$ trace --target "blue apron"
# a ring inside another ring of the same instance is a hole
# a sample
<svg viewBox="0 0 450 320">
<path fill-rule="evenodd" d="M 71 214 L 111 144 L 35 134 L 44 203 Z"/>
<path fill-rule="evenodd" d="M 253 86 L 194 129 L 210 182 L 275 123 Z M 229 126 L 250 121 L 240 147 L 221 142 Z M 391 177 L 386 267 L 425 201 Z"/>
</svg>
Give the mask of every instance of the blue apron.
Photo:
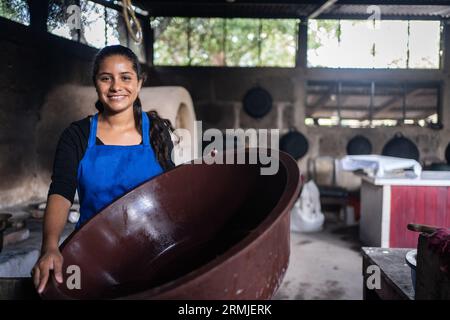
<svg viewBox="0 0 450 320">
<path fill-rule="evenodd" d="M 140 184 L 162 173 L 163 169 L 160 165 L 150 144 L 149 137 L 149 130 L 150 126 L 149 119 L 146 113 L 142 111 L 142 135 L 143 143 L 139 145 L 124 146 L 110 145 L 96 145 L 96 135 L 98 119 L 98 112 L 93 118 L 90 125 L 90 132 L 87 149 L 78 167 L 78 184 L 77 188 L 80 202 L 80 218 L 76 226 L 76 230 L 85 222 L 115 200 Z"/>
</svg>

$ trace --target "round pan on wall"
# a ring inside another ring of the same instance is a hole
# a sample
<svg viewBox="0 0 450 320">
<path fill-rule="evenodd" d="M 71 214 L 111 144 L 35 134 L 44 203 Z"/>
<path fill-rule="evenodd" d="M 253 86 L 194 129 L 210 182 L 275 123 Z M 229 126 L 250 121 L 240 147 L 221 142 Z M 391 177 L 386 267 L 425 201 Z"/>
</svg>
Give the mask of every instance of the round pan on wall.
<svg viewBox="0 0 450 320">
<path fill-rule="evenodd" d="M 261 118 L 270 112 L 272 105 L 272 97 L 268 91 L 260 87 L 256 87 L 251 89 L 245 94 L 243 102 L 243 108 L 247 114 L 254 118 Z"/>
<path fill-rule="evenodd" d="M 346 149 L 348 155 L 364 155 L 371 154 L 372 152 L 372 145 L 370 141 L 364 136 L 360 135 L 357 135 L 352 138 L 351 138 L 347 144 Z"/>
<path fill-rule="evenodd" d="M 402 158 L 413 159 L 419 162 L 420 155 L 419 151 L 417 147 L 414 142 L 409 139 L 405 137 L 400 133 L 397 133 L 394 137 L 385 144 L 382 151 L 382 155 Z"/>
<path fill-rule="evenodd" d="M 450 143 L 448 143 L 448 144 L 445 151 L 445 158 L 447 162 L 447 164 L 449 164 L 450 166 Z"/>
<path fill-rule="evenodd" d="M 296 130 L 292 130 L 280 138 L 280 150 L 285 151 L 295 159 L 298 160 L 302 158 L 307 152 L 309 147 L 308 141 L 304 135 Z"/>
</svg>

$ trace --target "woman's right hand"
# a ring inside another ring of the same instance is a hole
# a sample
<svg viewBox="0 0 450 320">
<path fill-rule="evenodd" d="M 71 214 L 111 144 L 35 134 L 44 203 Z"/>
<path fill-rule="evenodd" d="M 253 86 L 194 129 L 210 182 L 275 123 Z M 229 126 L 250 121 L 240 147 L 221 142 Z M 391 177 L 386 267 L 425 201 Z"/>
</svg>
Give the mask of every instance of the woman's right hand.
<svg viewBox="0 0 450 320">
<path fill-rule="evenodd" d="M 42 293 L 48 281 L 50 273 L 50 270 L 53 270 L 56 278 L 57 282 L 62 283 L 63 281 L 62 272 L 63 258 L 58 248 L 53 249 L 49 249 L 42 253 L 41 257 L 38 260 L 32 270 L 34 284 L 39 293 Z"/>
</svg>

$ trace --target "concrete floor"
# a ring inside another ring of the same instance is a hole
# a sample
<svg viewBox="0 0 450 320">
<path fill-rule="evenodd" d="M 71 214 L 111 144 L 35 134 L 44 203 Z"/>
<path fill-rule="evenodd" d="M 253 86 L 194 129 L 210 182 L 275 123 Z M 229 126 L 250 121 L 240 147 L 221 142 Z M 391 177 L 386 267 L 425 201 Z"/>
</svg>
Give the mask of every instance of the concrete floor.
<svg viewBox="0 0 450 320">
<path fill-rule="evenodd" d="M 279 300 L 320 299 L 362 299 L 362 258 L 360 252 L 361 246 L 358 239 L 358 226 L 345 226 L 336 213 L 327 213 L 323 231 L 315 233 L 291 233 L 291 252 L 289 265 L 282 283 L 274 298 Z M 28 277 L 31 268 L 37 258 L 41 237 L 40 232 L 41 220 L 29 219 L 27 226 L 31 232 L 30 239 L 4 248 L 0 258 L 0 276 L 7 277 Z M 64 234 L 64 238 L 72 231 L 73 225 L 67 223 Z M 20 214 L 22 210 L 8 212 Z M 13 256 L 18 259 L 7 260 Z M 21 264 L 14 261 L 21 260 Z M 29 256 L 29 260 L 24 258 Z"/>
<path fill-rule="evenodd" d="M 291 233 L 291 248 L 290 263 L 282 283 L 273 299 L 280 300 L 319 299 L 324 300 L 357 300 L 362 299 L 363 280 L 362 275 L 362 258 L 360 252 L 361 246 L 358 240 L 358 226 L 346 226 L 337 219 L 337 214 L 326 214 L 326 219 L 323 231 L 315 233 Z"/>
<path fill-rule="evenodd" d="M 30 218 L 27 221 L 27 227 L 30 231 L 30 235 L 29 238 L 23 241 L 6 246 L 0 253 L 0 277 L 29 277 L 32 268 L 38 259 L 40 252 L 42 237 L 42 220 Z M 74 224 L 67 223 L 61 236 L 60 243 L 62 243 L 70 234 L 73 230 Z M 13 212 L 11 209 L 7 212 Z"/>
</svg>

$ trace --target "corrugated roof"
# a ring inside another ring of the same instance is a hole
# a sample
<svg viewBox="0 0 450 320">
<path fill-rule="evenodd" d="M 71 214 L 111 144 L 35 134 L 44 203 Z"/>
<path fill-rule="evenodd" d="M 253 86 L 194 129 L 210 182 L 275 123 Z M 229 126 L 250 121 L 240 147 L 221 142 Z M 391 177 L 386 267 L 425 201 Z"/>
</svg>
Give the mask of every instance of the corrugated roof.
<svg viewBox="0 0 450 320">
<path fill-rule="evenodd" d="M 279 3 L 267 4 L 245 3 L 239 3 L 237 2 L 232 4 L 224 2 L 222 3 L 197 3 L 193 4 L 188 2 L 176 4 L 164 4 L 160 3 L 147 6 L 148 10 L 152 16 L 186 16 L 209 17 L 250 17 L 273 18 L 293 18 L 304 17 L 314 10 L 318 6 L 313 4 L 293 4 Z"/>
<path fill-rule="evenodd" d="M 319 8 L 326 1 L 313 1 L 309 0 L 299 1 L 284 0 L 276 1 L 235 0 L 231 2 L 225 0 L 221 1 L 188 1 L 160 1 L 156 2 L 150 1 L 136 0 L 133 2 L 148 11 L 151 16 L 218 17 L 290 18 L 303 18 L 307 17 Z M 380 9 L 382 16 L 388 19 L 396 18 L 403 19 L 437 19 L 450 18 L 450 0 L 448 5 L 441 5 L 447 3 L 444 1 L 439 1 L 429 0 L 429 3 L 435 3 L 435 5 L 425 5 L 426 1 L 421 1 L 419 6 L 416 2 L 410 1 L 416 5 L 409 5 L 403 4 L 407 1 L 390 1 L 393 3 L 397 2 L 401 4 L 385 5 L 386 1 L 380 1 L 374 0 L 373 3 L 382 3 L 376 6 Z M 332 18 L 336 19 L 355 18 L 366 18 L 372 14 L 372 12 L 366 12 L 370 5 L 368 1 L 356 1 L 341 0 L 331 6 L 319 15 L 319 18 Z"/>
<path fill-rule="evenodd" d="M 404 18 L 432 18 L 437 19 L 450 17 L 450 6 L 438 5 L 378 5 L 382 19 L 384 14 L 384 16 Z M 320 17 L 333 16 L 340 16 L 349 17 L 353 16 L 358 17 L 371 15 L 373 11 L 368 12 L 369 5 L 341 5 L 337 4 L 325 11 Z"/>
</svg>

